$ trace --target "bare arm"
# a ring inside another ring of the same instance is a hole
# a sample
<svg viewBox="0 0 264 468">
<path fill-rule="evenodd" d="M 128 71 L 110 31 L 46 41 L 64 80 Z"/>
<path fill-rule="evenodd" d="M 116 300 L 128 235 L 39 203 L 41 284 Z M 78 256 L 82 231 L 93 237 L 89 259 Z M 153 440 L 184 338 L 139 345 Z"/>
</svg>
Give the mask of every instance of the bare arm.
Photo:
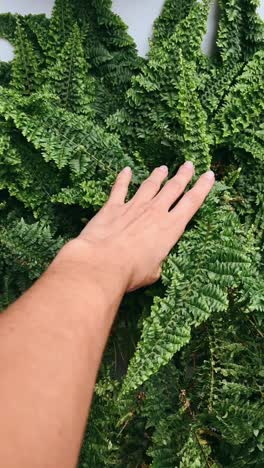
<svg viewBox="0 0 264 468">
<path fill-rule="evenodd" d="M 19 299 L 0 316 L 0 373 L 1 377 L 0 394 L 0 464 L 6 468 L 73 468 L 76 464 L 94 387 L 97 372 L 110 329 L 122 298 L 125 293 L 156 281 L 161 273 L 161 263 L 182 234 L 188 222 L 202 204 L 214 182 L 213 173 L 206 173 L 172 210 L 168 210 L 182 193 L 193 175 L 193 167 L 187 164 L 181 167 L 178 173 L 159 190 L 167 174 L 167 168 L 157 168 L 141 186 L 133 199 L 125 203 L 129 183 L 131 179 L 131 171 L 125 170 L 119 174 L 108 201 L 100 211 L 88 224 L 78 238 L 66 244 L 40 279 Z"/>
</svg>

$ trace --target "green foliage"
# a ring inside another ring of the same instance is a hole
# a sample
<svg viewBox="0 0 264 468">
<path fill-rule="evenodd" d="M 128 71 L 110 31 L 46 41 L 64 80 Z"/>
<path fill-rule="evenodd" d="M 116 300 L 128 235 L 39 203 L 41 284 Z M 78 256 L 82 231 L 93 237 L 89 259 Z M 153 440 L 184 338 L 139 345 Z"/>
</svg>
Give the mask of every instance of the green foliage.
<svg viewBox="0 0 264 468">
<path fill-rule="evenodd" d="M 19 18 L 17 18 L 15 38 L 14 44 L 15 46 L 15 57 L 13 61 L 12 68 L 12 75 L 11 86 L 23 94 L 29 94 L 37 89 L 38 81 L 38 63 L 37 58 L 35 54 L 34 49 L 32 44 L 28 38 L 23 26 L 21 24 Z"/>
<path fill-rule="evenodd" d="M 169 468 L 263 467 L 264 463 L 263 346 L 264 278 L 263 274 L 264 208 L 264 98 L 263 23 L 256 12 L 257 0 L 221 0 L 216 52 L 210 59 L 202 54 L 201 43 L 206 29 L 209 1 L 166 0 L 160 16 L 156 21 L 148 59 L 141 59 L 123 21 L 112 12 L 110 0 L 56 0 L 51 19 L 41 15 L 0 15 L 0 36 L 10 40 L 15 48 L 15 59 L 9 64 L 0 63 L 0 310 L 17 298 L 45 269 L 64 242 L 75 236 L 105 202 L 117 173 L 127 164 L 133 168 L 132 195 L 152 168 L 161 164 L 168 164 L 171 176 L 184 160 L 193 160 L 197 176 L 212 166 L 218 181 L 206 202 L 164 264 L 161 281 L 151 287 L 125 296 L 112 331 L 98 378 L 91 414 L 79 460 L 80 468 L 114 467 Z"/>
<path fill-rule="evenodd" d="M 207 115 L 203 109 L 197 92 L 198 84 L 198 77 L 194 62 L 185 60 L 180 53 L 179 84 L 178 105 L 180 132 L 183 136 L 181 143 L 181 149 L 184 159 L 192 161 L 196 168 L 196 173 L 203 172 L 207 170 L 210 166 L 211 161 L 210 150 L 210 137 L 207 131 Z"/>
<path fill-rule="evenodd" d="M 217 44 L 219 49 L 219 53 L 224 64 L 228 62 L 230 67 L 235 62 L 248 60 L 259 49 L 263 48 L 264 42 L 263 24 L 256 10 L 259 5 L 259 0 L 246 0 L 242 1 L 234 0 L 220 0 L 220 19 Z"/>
<path fill-rule="evenodd" d="M 264 90 L 264 49 L 255 53 L 251 60 L 245 66 L 242 73 L 238 78 L 235 84 L 224 99 L 221 109 L 216 118 L 218 121 L 217 123 L 221 133 L 220 142 L 224 141 L 225 143 L 232 139 L 231 144 L 238 148 L 242 148 L 251 153 L 253 157 L 258 157 L 262 159 L 264 155 L 263 150 L 258 147 L 262 146 L 262 142 L 258 143 L 259 137 L 258 133 L 264 116 L 264 104 L 263 100 Z"/>
<path fill-rule="evenodd" d="M 10 13 L 6 13 L 4 14 L 0 14 L 0 37 L 5 39 L 11 42 L 11 43 L 14 41 L 16 25 L 16 17 Z"/>
<path fill-rule="evenodd" d="M 1 277 L 1 293 L 0 308 L 5 307 L 30 285 L 33 280 L 37 279 L 40 275 L 47 267 L 63 243 L 62 239 L 58 237 L 54 239 L 50 227 L 43 222 L 36 222 L 32 224 L 27 224 L 23 218 L 20 220 L 11 220 L 3 225 L 0 222 L 1 265 L 0 263 Z"/>
<path fill-rule="evenodd" d="M 175 26 L 189 14 L 191 7 L 195 4 L 195 0 L 185 0 L 187 1 L 179 0 L 165 0 L 165 2 L 161 14 L 155 21 L 152 42 L 160 44 L 171 36 L 175 30 Z"/>
<path fill-rule="evenodd" d="M 9 84 L 10 80 L 11 65 L 7 62 L 0 62 L 0 81 L 3 87 Z"/>
<path fill-rule="evenodd" d="M 77 24 L 75 24 L 71 33 L 60 54 L 58 55 L 56 63 L 49 71 L 49 82 L 52 88 L 60 98 L 62 106 L 73 112 L 80 113 L 91 113 L 91 102 L 93 101 L 94 93 L 94 80 L 88 75 L 88 71 L 83 49 L 80 32 Z"/>
<path fill-rule="evenodd" d="M 47 43 L 45 46 L 46 56 L 46 60 L 49 65 L 56 63 L 58 54 L 60 54 L 69 37 L 71 33 L 74 22 L 73 14 L 71 4 L 68 0 L 57 0 L 54 6 L 51 19 L 49 25 L 48 35 L 47 39 Z"/>
</svg>

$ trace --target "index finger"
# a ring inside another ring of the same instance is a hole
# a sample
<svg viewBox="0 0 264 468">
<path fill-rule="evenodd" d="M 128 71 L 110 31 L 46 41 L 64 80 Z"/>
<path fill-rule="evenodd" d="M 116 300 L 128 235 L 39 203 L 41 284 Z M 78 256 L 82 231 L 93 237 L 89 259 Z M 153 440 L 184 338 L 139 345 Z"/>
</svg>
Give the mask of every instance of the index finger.
<svg viewBox="0 0 264 468">
<path fill-rule="evenodd" d="M 191 219 L 201 206 L 209 193 L 213 186 L 215 181 L 215 177 L 213 171 L 208 171 L 201 176 L 195 184 L 193 188 L 186 193 L 175 207 L 169 213 L 171 219 L 177 222 L 178 227 L 181 232 L 183 232 L 186 226 Z"/>
</svg>

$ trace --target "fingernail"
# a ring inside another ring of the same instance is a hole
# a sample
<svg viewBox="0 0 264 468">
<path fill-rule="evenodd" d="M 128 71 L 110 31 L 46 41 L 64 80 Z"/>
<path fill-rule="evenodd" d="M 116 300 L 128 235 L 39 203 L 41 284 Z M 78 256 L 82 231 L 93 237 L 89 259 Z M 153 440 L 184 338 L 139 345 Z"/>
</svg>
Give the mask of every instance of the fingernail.
<svg viewBox="0 0 264 468">
<path fill-rule="evenodd" d="M 168 167 L 165 165 L 163 165 L 158 168 L 164 172 L 168 172 Z"/>
<path fill-rule="evenodd" d="M 210 170 L 211 171 L 208 171 L 204 174 L 207 179 L 209 180 L 213 180 L 215 177 L 215 176 L 214 172 Z"/>
<path fill-rule="evenodd" d="M 131 172 L 131 168 L 129 166 L 125 167 L 122 171 L 123 173 L 127 174 Z"/>
<path fill-rule="evenodd" d="M 189 168 L 192 169 L 190 168 L 194 169 L 194 166 L 192 162 L 191 161 L 187 161 L 184 163 L 184 167 L 187 168 Z"/>
</svg>

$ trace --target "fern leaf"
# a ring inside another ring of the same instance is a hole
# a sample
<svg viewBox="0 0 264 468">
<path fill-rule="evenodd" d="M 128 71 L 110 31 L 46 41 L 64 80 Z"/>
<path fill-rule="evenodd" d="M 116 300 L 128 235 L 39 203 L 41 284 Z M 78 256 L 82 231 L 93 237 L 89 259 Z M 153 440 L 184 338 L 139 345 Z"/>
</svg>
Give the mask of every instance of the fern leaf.
<svg viewBox="0 0 264 468">
<path fill-rule="evenodd" d="M 256 125 L 258 131 L 258 126 L 262 122 L 264 86 L 264 74 L 263 70 L 264 56 L 263 50 L 255 54 L 251 61 L 248 62 L 235 85 L 225 98 L 223 105 L 215 119 L 221 130 L 221 136 L 217 141 L 227 140 L 233 136 L 236 141 L 242 133 Z"/>
<path fill-rule="evenodd" d="M 21 23 L 19 19 L 17 19 L 16 27 L 15 48 L 15 57 L 12 64 L 12 75 L 11 86 L 15 89 L 19 91 L 23 94 L 28 95 L 35 91 L 39 83 L 39 74 L 38 61 L 33 47 L 25 32 L 25 30 Z"/>
<path fill-rule="evenodd" d="M 243 62 L 251 58 L 256 51 L 263 49 L 264 41 L 264 33 L 263 22 L 256 11 L 259 4 L 259 0 L 246 0 L 242 2 L 237 0 L 220 0 L 220 21 L 218 31 L 218 37 L 217 42 L 222 62 L 225 64 L 229 63 L 229 67 L 235 63 L 241 61 Z"/>
<path fill-rule="evenodd" d="M 94 82 L 93 78 L 88 76 L 88 71 L 85 60 L 82 45 L 80 33 L 78 26 L 75 24 L 69 38 L 58 57 L 56 64 L 49 70 L 48 74 L 49 84 L 59 96 L 61 101 L 61 105 L 70 111 L 82 114 L 92 114 L 91 103 L 94 98 Z"/>
<path fill-rule="evenodd" d="M 48 40 L 45 49 L 47 66 L 51 66 L 56 63 L 58 55 L 60 54 L 63 48 L 68 40 L 71 33 L 74 22 L 73 12 L 71 4 L 68 0 L 56 0 L 52 11 L 52 15 L 50 21 L 48 35 Z"/>
<path fill-rule="evenodd" d="M 159 17 L 155 20 L 154 27 L 152 42 L 154 44 L 160 45 L 163 40 L 167 40 L 174 33 L 176 25 L 185 18 L 187 17 L 195 3 L 195 0 L 186 0 L 188 1 L 180 0 L 165 0 L 162 11 Z"/>
</svg>

